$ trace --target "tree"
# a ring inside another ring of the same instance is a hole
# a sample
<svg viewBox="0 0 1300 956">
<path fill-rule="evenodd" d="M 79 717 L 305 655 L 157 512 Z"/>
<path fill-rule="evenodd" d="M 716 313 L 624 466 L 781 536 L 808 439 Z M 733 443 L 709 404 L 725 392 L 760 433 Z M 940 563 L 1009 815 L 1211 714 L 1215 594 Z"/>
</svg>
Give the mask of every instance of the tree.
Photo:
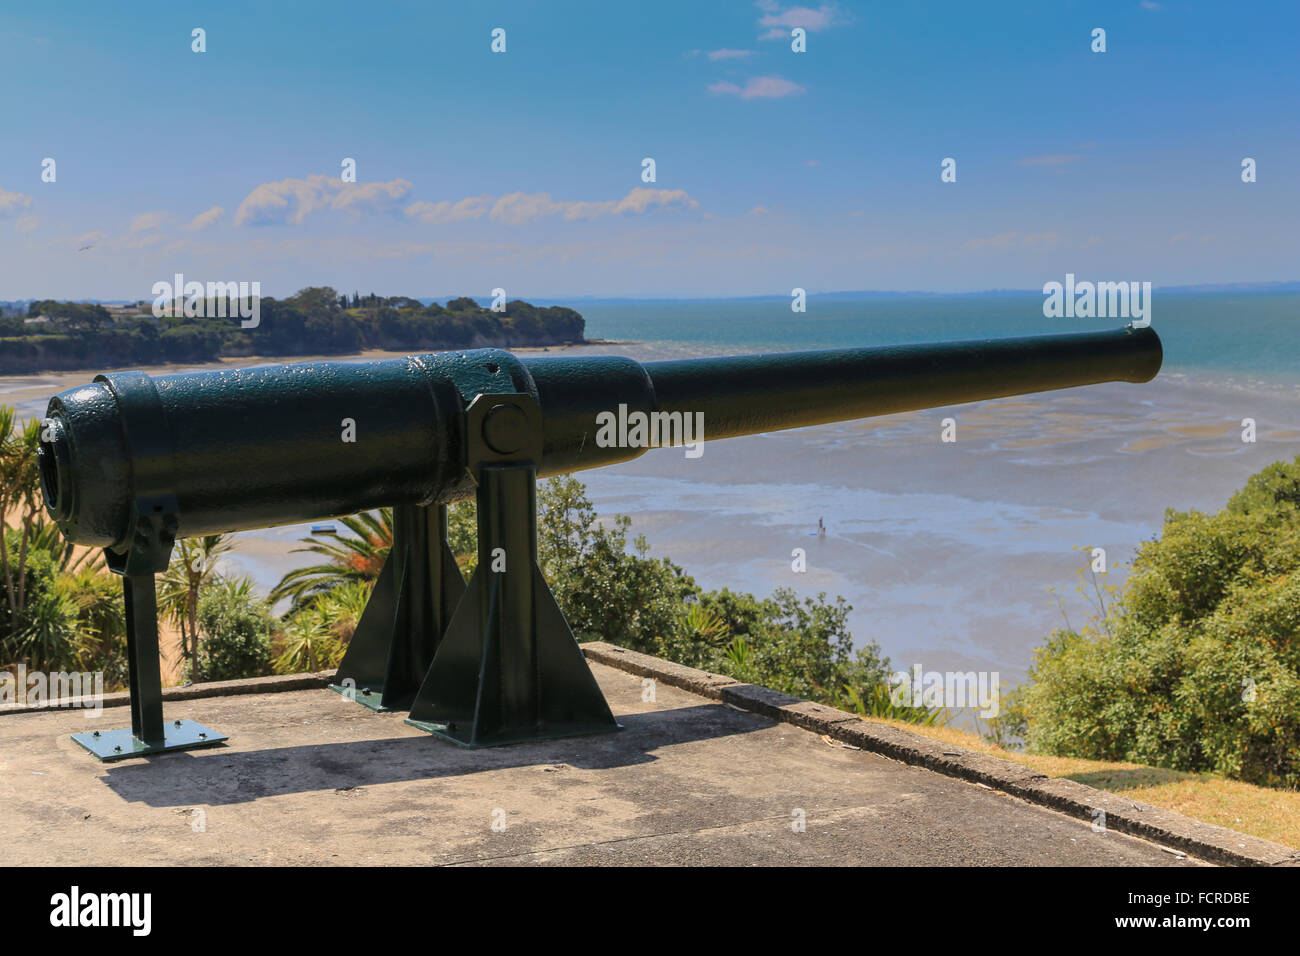
<svg viewBox="0 0 1300 956">
<path fill-rule="evenodd" d="M 662 653 L 674 636 L 683 600 L 699 591 L 692 579 L 670 560 L 647 558 L 649 546 L 642 535 L 633 542 L 634 553 L 628 552 L 627 531 L 632 521 L 622 514 L 601 524 L 581 482 L 569 475 L 550 479 L 539 487 L 539 564 L 573 630 L 650 653 Z"/>
<path fill-rule="evenodd" d="M 328 562 L 289 571 L 271 592 L 270 600 L 274 603 L 284 598 L 290 598 L 295 608 L 311 603 L 318 596 L 351 581 L 359 580 L 374 581 L 382 569 L 392 543 L 393 529 L 392 508 L 383 508 L 376 512 L 367 512 L 338 519 L 351 533 L 325 538 L 308 537 L 299 540 L 307 547 L 294 549 L 293 553 L 310 552 L 326 557 Z"/>
<path fill-rule="evenodd" d="M 11 553 L 9 535 L 0 533 L 0 563 L 3 567 L 5 596 L 10 622 L 18 621 L 25 607 L 27 586 L 26 565 L 29 547 L 33 535 L 39 533 L 43 521 L 41 517 L 41 500 L 37 493 L 40 483 L 37 448 L 39 444 L 41 425 L 38 419 L 29 420 L 21 429 L 17 424 L 15 408 L 0 405 L 0 532 L 4 530 L 11 517 L 17 521 L 19 530 L 17 554 Z"/>
<path fill-rule="evenodd" d="M 298 291 L 295 295 L 286 300 L 290 304 L 296 307 L 308 316 L 332 314 L 340 309 L 340 297 L 337 291 L 329 287 L 309 287 Z"/>
<path fill-rule="evenodd" d="M 182 637 L 182 653 L 191 663 L 191 681 L 199 683 L 201 670 L 199 650 L 198 609 L 201 590 L 205 584 L 217 576 L 215 566 L 218 558 L 231 550 L 228 534 L 221 533 L 180 540 L 167 570 L 158 579 L 158 613 L 180 626 Z"/>
</svg>

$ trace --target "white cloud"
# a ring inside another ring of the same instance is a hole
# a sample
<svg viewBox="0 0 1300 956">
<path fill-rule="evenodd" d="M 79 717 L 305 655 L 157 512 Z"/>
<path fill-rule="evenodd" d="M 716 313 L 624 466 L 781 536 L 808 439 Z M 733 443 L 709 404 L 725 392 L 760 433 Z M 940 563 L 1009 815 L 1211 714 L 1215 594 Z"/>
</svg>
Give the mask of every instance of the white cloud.
<svg viewBox="0 0 1300 956">
<path fill-rule="evenodd" d="M 165 211 L 153 211 L 136 215 L 129 225 L 129 231 L 133 233 L 155 229 L 162 225 L 169 217 L 169 213 Z"/>
<path fill-rule="evenodd" d="M 39 226 L 39 218 L 34 215 L 27 215 L 18 218 L 15 222 L 15 230 L 21 232 L 29 232 L 35 229 Z"/>
<path fill-rule="evenodd" d="M 219 206 L 214 206 L 197 215 L 186 225 L 183 228 L 188 231 L 199 231 L 217 222 L 223 216 L 225 211 L 223 207 Z"/>
<path fill-rule="evenodd" d="M 760 40 L 788 39 L 792 28 L 801 27 L 810 32 L 818 32 L 845 22 L 838 9 L 834 4 L 825 4 L 815 9 L 799 6 L 795 6 L 782 10 L 778 4 L 767 0 L 761 0 L 756 4 L 764 13 L 757 23 L 768 31 L 760 35 Z"/>
<path fill-rule="evenodd" d="M 793 82 L 778 76 L 763 76 L 750 78 L 743 87 L 726 81 L 711 84 L 707 90 L 714 95 L 735 95 L 743 99 L 766 98 L 780 98 L 805 93 L 805 88 Z"/>
<path fill-rule="evenodd" d="M 747 50 L 722 48 L 717 50 L 710 51 L 707 55 L 710 61 L 745 58 L 752 56 L 755 51 Z"/>
<path fill-rule="evenodd" d="M 418 201 L 407 207 L 404 212 L 407 217 L 431 224 L 445 224 L 480 218 L 489 212 L 494 201 L 492 196 L 479 196 L 462 199 L 456 202 L 446 201 L 436 202 Z"/>
<path fill-rule="evenodd" d="M 0 189 L 0 217 L 9 217 L 24 209 L 30 208 L 32 201 L 31 197 L 20 193 L 10 192 Z"/>
<path fill-rule="evenodd" d="M 411 189 L 411 183 L 401 178 L 387 182 L 345 183 L 336 176 L 312 174 L 304 179 L 289 179 L 261 184 L 246 196 L 237 209 L 233 220 L 236 226 L 278 223 L 302 224 L 309 215 L 322 211 L 345 211 L 355 214 L 366 210 L 379 211 L 393 207 Z"/>
<path fill-rule="evenodd" d="M 698 208 L 698 203 L 683 190 L 660 190 L 637 187 L 620 199 L 600 201 L 557 201 L 548 193 L 530 193 L 517 192 L 494 198 L 490 196 L 477 196 L 457 201 L 415 202 L 405 209 L 405 216 L 425 223 L 442 224 L 487 217 L 494 221 L 512 225 L 522 225 L 552 216 L 559 216 L 566 220 L 582 220 L 627 213 L 642 213 L 655 206 Z"/>
</svg>

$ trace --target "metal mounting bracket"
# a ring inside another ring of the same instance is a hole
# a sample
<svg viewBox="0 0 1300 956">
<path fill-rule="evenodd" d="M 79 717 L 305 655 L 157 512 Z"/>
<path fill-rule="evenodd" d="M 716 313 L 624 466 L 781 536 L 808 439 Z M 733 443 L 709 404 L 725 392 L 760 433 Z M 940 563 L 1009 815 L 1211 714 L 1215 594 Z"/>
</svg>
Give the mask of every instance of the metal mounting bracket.
<svg viewBox="0 0 1300 956">
<path fill-rule="evenodd" d="M 461 745 L 477 747 L 620 730 L 537 564 L 536 470 L 543 448 L 543 418 L 538 404 L 526 394 L 478 394 L 466 409 L 467 465 L 477 484 L 478 566 L 452 617 L 406 722 Z"/>
</svg>

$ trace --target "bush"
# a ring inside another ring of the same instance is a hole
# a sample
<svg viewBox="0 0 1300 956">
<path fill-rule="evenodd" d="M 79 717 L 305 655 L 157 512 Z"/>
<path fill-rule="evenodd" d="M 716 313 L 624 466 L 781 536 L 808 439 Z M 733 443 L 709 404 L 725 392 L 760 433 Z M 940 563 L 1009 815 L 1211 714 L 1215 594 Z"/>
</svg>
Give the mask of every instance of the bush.
<svg viewBox="0 0 1300 956">
<path fill-rule="evenodd" d="M 1300 788 L 1300 509 L 1300 457 L 1293 464 L 1278 463 L 1253 476 L 1223 510 L 1215 514 L 1167 512 L 1162 536 L 1140 548 L 1122 598 L 1098 630 L 1057 631 L 1037 653 L 1023 697 L 1030 749 L 1041 753 L 1138 762 L 1185 771 L 1211 771 L 1253 783 Z"/>
<path fill-rule="evenodd" d="M 202 591 L 198 604 L 198 623 L 203 636 L 200 648 L 200 675 L 205 682 L 264 676 L 271 672 L 271 639 L 274 623 L 268 604 L 254 596 L 250 578 L 216 578 Z"/>
<path fill-rule="evenodd" d="M 80 626 L 78 603 L 70 579 L 61 574 L 57 561 L 46 551 L 39 549 L 28 552 L 24 575 L 26 586 L 25 604 L 15 620 L 10 620 L 7 605 L 0 606 L 0 661 L 25 661 L 31 669 L 40 671 L 79 670 L 83 659 L 90 647 L 90 642 Z M 15 529 L 6 529 L 11 545 L 16 542 Z"/>
<path fill-rule="evenodd" d="M 648 653 L 665 655 L 673 645 L 683 601 L 699 592 L 693 580 L 671 561 L 647 558 L 648 545 L 642 536 L 634 540 L 635 554 L 627 551 L 627 531 L 631 520 L 620 514 L 602 526 L 581 482 L 568 475 L 551 479 L 539 487 L 539 563 L 572 630 L 582 638 L 604 640 Z"/>
<path fill-rule="evenodd" d="M 335 622 L 330 616 L 331 608 L 312 605 L 301 609 L 288 618 L 273 665 L 276 673 L 285 674 L 315 671 L 337 667 L 347 649 L 335 631 Z"/>
</svg>

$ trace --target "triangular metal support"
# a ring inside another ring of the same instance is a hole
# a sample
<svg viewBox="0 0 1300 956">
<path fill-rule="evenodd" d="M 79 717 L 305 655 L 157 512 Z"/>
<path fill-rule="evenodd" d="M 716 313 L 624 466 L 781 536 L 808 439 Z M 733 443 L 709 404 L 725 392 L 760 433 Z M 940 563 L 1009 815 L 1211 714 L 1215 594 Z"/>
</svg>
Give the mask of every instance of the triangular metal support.
<svg viewBox="0 0 1300 956">
<path fill-rule="evenodd" d="M 543 432 L 540 408 L 529 396 L 518 394 L 479 394 L 466 411 L 469 468 L 477 482 L 478 567 L 453 616 L 412 707 L 408 723 L 462 745 L 485 746 L 611 731 L 620 729 L 537 564 L 536 462 L 540 460 Z"/>
<path fill-rule="evenodd" d="M 447 540 L 447 506 L 398 505 L 393 510 L 393 539 L 390 551 L 331 687 L 344 695 L 375 710 L 407 710 L 421 684 L 458 603 L 467 589 Z"/>
</svg>

